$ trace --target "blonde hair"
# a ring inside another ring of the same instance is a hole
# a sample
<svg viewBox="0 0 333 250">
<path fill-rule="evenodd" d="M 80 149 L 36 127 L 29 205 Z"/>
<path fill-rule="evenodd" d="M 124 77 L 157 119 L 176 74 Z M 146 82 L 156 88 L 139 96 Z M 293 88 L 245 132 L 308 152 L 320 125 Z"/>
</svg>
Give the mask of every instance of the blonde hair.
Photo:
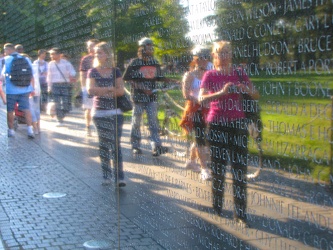
<svg viewBox="0 0 333 250">
<path fill-rule="evenodd" d="M 221 40 L 223 41 L 215 42 L 214 41 L 213 45 L 212 53 L 220 53 L 224 50 L 227 50 L 229 54 L 232 50 L 232 47 L 230 42 L 229 41 L 225 41 Z"/>
<path fill-rule="evenodd" d="M 111 48 L 111 47 L 108 43 L 104 42 L 101 42 L 97 44 L 94 49 L 97 50 L 97 49 L 101 49 L 107 56 L 106 65 L 112 67 L 113 67 L 113 54 Z M 99 61 L 97 57 L 95 55 L 93 62 L 93 67 L 97 67 L 101 66 Z"/>
</svg>

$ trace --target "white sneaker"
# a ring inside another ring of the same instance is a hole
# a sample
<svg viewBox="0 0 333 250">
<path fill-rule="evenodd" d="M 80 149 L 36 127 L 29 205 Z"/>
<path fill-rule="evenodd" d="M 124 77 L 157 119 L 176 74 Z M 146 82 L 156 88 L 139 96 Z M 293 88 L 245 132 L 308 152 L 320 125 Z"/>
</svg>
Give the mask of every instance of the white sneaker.
<svg viewBox="0 0 333 250">
<path fill-rule="evenodd" d="M 194 172 L 198 172 L 198 174 L 201 170 L 200 165 L 194 162 L 190 161 L 186 161 L 185 166 L 186 169 L 189 169 L 193 171 Z"/>
<path fill-rule="evenodd" d="M 28 137 L 29 139 L 33 139 L 35 136 L 34 132 L 32 128 L 33 127 L 28 127 L 27 132 Z"/>
<path fill-rule="evenodd" d="M 201 172 L 201 179 L 204 180 L 211 180 L 212 178 L 212 177 L 211 173 L 209 169 L 202 169 Z"/>
<path fill-rule="evenodd" d="M 15 137 L 15 131 L 12 129 L 8 129 L 8 137 Z"/>
<path fill-rule="evenodd" d="M 58 120 L 55 126 L 58 127 L 62 127 L 63 126 L 63 122 L 59 121 Z"/>
</svg>

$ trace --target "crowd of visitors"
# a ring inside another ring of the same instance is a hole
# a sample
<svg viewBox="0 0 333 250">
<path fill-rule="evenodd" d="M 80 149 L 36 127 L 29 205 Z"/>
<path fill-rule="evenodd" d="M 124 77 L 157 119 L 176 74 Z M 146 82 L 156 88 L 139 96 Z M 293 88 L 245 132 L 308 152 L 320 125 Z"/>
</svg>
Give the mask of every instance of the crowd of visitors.
<svg viewBox="0 0 333 250">
<path fill-rule="evenodd" d="M 232 169 L 235 206 L 234 207 L 234 218 L 247 225 L 246 210 L 246 183 L 247 167 L 246 162 L 237 159 L 244 159 L 248 153 L 247 145 L 248 131 L 246 126 L 236 126 L 235 124 L 246 123 L 245 114 L 242 108 L 242 93 L 246 93 L 254 99 L 259 99 L 259 94 L 254 89 L 251 82 L 245 72 L 234 69 L 232 65 L 232 46 L 228 41 L 215 42 L 212 49 L 200 46 L 195 47 L 192 51 L 193 60 L 189 65 L 189 70 L 184 74 L 182 82 L 182 91 L 186 104 L 180 125 L 191 140 L 190 154 L 184 168 L 201 173 L 202 180 L 212 180 L 213 207 L 218 214 L 222 215 L 224 199 L 223 186 L 226 174 L 226 168 L 229 163 Z M 138 41 L 137 57 L 131 60 L 123 74 L 114 64 L 114 58 L 110 44 L 93 39 L 86 41 L 88 55 L 81 58 L 79 69 L 87 136 L 91 136 L 91 122 L 93 121 L 97 131 L 99 143 L 99 153 L 104 184 L 110 184 L 114 178 L 117 187 L 126 186 L 123 164 L 122 150 L 120 144 L 124 119 L 123 112 L 118 105 L 118 97 L 125 95 L 124 81 L 128 82 L 131 88 L 131 98 L 133 105 L 130 139 L 132 154 L 142 154 L 141 143 L 141 122 L 144 111 L 148 117 L 152 155 L 157 156 L 168 152 L 168 148 L 163 146 L 159 135 L 157 82 L 169 83 L 174 81 L 164 76 L 159 63 L 154 56 L 154 44 L 152 39 L 146 37 Z M 38 58 L 32 63 L 28 55 L 24 54 L 23 46 L 6 43 L 4 47 L 4 57 L 0 62 L 2 70 L 0 85 L 0 96 L 7 109 L 8 137 L 15 137 L 14 113 L 17 106 L 24 112 L 28 138 L 33 138 L 40 133 L 40 109 L 45 110 L 46 103 L 51 100 L 55 103 L 57 126 L 64 126 L 64 118 L 71 112 L 73 87 L 77 80 L 75 69 L 69 60 L 62 56 L 62 51 L 58 48 L 53 48 L 49 51 L 50 61 L 46 62 L 47 51 L 43 49 L 38 51 Z M 31 68 L 31 74 L 26 76 L 30 84 L 22 85 L 15 83 L 14 66 L 17 58 L 26 60 L 27 66 Z M 216 147 L 226 153 L 224 158 L 214 154 Z"/>
</svg>

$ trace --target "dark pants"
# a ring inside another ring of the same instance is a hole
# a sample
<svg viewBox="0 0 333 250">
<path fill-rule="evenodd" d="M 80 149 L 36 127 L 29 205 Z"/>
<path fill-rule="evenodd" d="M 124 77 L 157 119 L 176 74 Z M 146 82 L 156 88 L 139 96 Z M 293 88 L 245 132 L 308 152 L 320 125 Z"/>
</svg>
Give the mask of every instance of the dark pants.
<svg viewBox="0 0 333 250">
<path fill-rule="evenodd" d="M 72 85 L 69 83 L 53 83 L 51 91 L 52 93 L 52 98 L 53 100 L 56 104 L 56 114 L 58 121 L 62 121 L 67 113 L 71 110 L 72 102 L 71 104 L 72 94 Z"/>
<path fill-rule="evenodd" d="M 212 173 L 213 179 L 212 183 L 213 205 L 214 209 L 220 214 L 223 208 L 230 208 L 230 200 L 226 200 L 224 197 L 224 189 L 229 190 L 230 186 L 230 183 L 225 183 L 226 171 L 226 167 L 229 163 L 231 165 L 232 183 L 233 197 L 234 203 L 233 207 L 234 213 L 234 217 L 246 220 L 247 196 L 247 181 L 246 177 L 247 173 L 247 158 L 248 150 L 247 146 L 248 140 L 248 134 L 247 129 L 231 128 L 229 124 L 225 126 L 219 125 L 208 124 L 208 129 L 207 134 L 210 147 Z"/>
<path fill-rule="evenodd" d="M 99 153 L 101 162 L 101 166 L 103 171 L 103 175 L 105 178 L 113 176 L 111 171 L 110 160 L 112 160 L 115 173 L 115 180 L 124 180 L 123 162 L 121 149 L 120 144 L 123 122 L 123 115 L 112 115 L 114 116 L 100 117 L 93 117 L 93 120 L 97 129 L 99 141 Z"/>
<path fill-rule="evenodd" d="M 48 87 L 46 83 L 44 84 L 42 84 L 40 85 L 41 89 L 41 93 L 40 98 L 41 96 L 40 100 L 41 98 L 41 110 L 45 111 L 46 110 L 46 106 L 48 101 L 48 90 L 47 92 Z"/>
</svg>

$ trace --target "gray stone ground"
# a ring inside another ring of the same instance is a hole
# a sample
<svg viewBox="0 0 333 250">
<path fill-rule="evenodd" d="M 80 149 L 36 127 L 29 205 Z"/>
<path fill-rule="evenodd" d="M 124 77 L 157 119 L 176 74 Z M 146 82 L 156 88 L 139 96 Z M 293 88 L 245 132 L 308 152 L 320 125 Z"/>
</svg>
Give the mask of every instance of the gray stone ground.
<svg viewBox="0 0 333 250">
<path fill-rule="evenodd" d="M 27 139 L 25 125 L 19 125 L 15 138 L 7 138 L 5 111 L 1 109 L 1 161 L 0 185 L 1 213 L 0 222 L 1 235 L 6 249 L 83 249 L 83 243 L 92 240 L 108 241 L 111 250 L 121 245 L 123 249 L 162 249 L 159 245 L 132 222 L 118 211 L 117 201 L 122 192 L 117 192 L 113 185 L 109 186 L 102 186 L 96 147 L 97 137 L 86 139 L 81 118 L 83 112 L 73 112 L 73 116 L 78 115 L 79 119 L 74 118 L 66 124 L 67 128 L 56 128 L 53 121 L 47 117 L 42 122 L 42 132 L 33 140 Z M 63 193 L 67 196 L 60 198 L 47 199 L 42 196 L 50 192 Z M 73 119 L 80 123 L 72 123 Z M 89 161 L 90 155 L 94 160 Z"/>
<path fill-rule="evenodd" d="M 42 115 L 42 132 L 33 140 L 27 139 L 25 125 L 20 125 L 14 138 L 7 138 L 6 114 L 3 105 L 0 110 L 0 202 L 0 231 L 3 244 L 0 248 L 12 250 L 21 249 L 84 249 L 83 243 L 95 240 L 106 245 L 89 249 L 328 249 L 332 248 L 333 221 L 332 194 L 325 185 L 318 185 L 304 175 L 290 173 L 266 167 L 257 179 L 248 183 L 248 199 L 251 229 L 244 229 L 232 222 L 232 207 L 227 207 L 222 217 L 214 215 L 211 208 L 211 183 L 201 181 L 197 174 L 184 169 L 184 158 L 176 156 L 174 149 L 177 145 L 165 140 L 165 144 L 170 147 L 170 153 L 157 158 L 150 155 L 149 144 L 144 142 L 144 155 L 137 157 L 131 155 L 129 143 L 130 123 L 124 125 L 122 144 L 127 183 L 125 188 L 117 189 L 113 186 L 102 186 L 97 147 L 97 138 L 95 132 L 92 137 L 85 137 L 83 114 L 82 110 L 73 110 L 67 119 L 64 127 L 55 127 L 55 121 L 46 115 Z M 226 189 L 226 199 L 232 200 L 230 177 Z M 59 198 L 43 198 L 46 193 L 66 194 Z"/>
</svg>

